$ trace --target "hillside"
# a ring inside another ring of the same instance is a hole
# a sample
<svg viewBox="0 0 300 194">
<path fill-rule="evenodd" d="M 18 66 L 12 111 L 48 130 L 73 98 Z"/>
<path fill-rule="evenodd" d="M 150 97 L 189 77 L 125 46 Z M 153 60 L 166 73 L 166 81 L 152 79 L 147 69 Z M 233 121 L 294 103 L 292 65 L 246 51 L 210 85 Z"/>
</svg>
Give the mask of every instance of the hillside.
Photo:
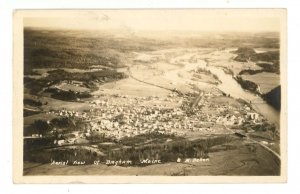
<svg viewBox="0 0 300 194">
<path fill-rule="evenodd" d="M 263 99 L 266 101 L 275 108 L 275 109 L 280 111 L 281 107 L 281 86 L 279 86 L 275 88 L 266 94 L 263 95 Z"/>
<path fill-rule="evenodd" d="M 40 29 L 28 29 L 24 28 L 24 70 L 25 74 L 32 74 L 32 69 L 39 68 L 71 68 L 86 69 L 92 66 L 102 66 L 114 68 L 123 67 L 127 62 L 129 53 L 133 51 L 142 51 L 153 50 L 154 47 L 161 46 L 165 46 L 163 41 L 159 42 L 144 38 L 135 38 L 134 42 L 129 38 L 122 38 L 114 36 L 105 32 L 68 31 L 64 31 Z"/>
<path fill-rule="evenodd" d="M 263 72 L 270 72 L 279 74 L 280 70 L 280 55 L 279 51 L 269 51 L 261 53 L 256 53 L 254 49 L 253 48 L 245 47 L 241 47 L 236 50 L 231 52 L 237 54 L 237 55 L 234 59 L 235 61 L 242 62 L 247 62 L 251 61 L 256 63 L 258 66 L 262 67 L 262 70 L 247 70 L 244 72 L 239 73 L 241 74 L 246 73 L 253 74 Z"/>
</svg>

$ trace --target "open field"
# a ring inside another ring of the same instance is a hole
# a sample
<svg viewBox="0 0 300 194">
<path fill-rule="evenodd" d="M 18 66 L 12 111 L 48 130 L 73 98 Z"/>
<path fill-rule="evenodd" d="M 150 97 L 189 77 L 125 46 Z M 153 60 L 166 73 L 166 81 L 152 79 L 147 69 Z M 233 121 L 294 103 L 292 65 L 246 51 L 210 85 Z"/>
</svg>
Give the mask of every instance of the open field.
<svg viewBox="0 0 300 194">
<path fill-rule="evenodd" d="M 280 75 L 274 73 L 270 73 L 264 72 L 262 73 L 260 73 L 252 75 L 242 75 L 243 79 L 251 81 L 259 85 L 260 87 L 261 93 L 265 94 L 266 93 L 267 93 L 279 85 L 280 85 Z"/>
</svg>

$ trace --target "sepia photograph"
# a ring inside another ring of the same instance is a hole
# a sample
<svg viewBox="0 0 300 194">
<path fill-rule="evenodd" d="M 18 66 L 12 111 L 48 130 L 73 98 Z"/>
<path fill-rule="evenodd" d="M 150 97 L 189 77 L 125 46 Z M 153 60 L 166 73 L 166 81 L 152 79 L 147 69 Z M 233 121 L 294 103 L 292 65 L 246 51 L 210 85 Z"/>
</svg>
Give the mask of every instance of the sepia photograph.
<svg viewBox="0 0 300 194">
<path fill-rule="evenodd" d="M 287 161 L 286 136 L 287 131 L 286 116 L 287 112 L 286 103 L 287 34 L 286 11 L 282 9 L 117 9 L 113 10 L 14 10 L 14 105 L 13 126 L 14 156 L 14 180 L 18 183 L 58 183 L 71 182 L 98 183 L 153 183 L 194 183 L 209 182 L 228 183 L 286 182 Z"/>
</svg>

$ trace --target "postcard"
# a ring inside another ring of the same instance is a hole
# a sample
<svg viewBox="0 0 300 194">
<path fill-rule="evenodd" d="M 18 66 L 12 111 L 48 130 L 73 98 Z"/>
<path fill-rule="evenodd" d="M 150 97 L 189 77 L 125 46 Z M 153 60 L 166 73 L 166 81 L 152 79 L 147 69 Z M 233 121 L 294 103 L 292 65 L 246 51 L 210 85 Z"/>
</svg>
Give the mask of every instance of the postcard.
<svg viewBox="0 0 300 194">
<path fill-rule="evenodd" d="M 14 183 L 269 183 L 286 182 L 287 174 L 287 14 L 285 9 L 124 9 L 104 10 L 14 10 L 13 58 L 14 78 L 13 131 Z"/>
</svg>

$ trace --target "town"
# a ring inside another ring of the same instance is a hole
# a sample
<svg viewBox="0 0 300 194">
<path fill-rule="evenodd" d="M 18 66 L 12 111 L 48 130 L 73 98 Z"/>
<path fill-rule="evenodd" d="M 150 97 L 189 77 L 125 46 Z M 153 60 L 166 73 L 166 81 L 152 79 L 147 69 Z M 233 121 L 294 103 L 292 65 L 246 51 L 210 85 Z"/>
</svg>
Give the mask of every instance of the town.
<svg viewBox="0 0 300 194">
<path fill-rule="evenodd" d="M 171 93 L 165 98 L 160 98 L 156 96 L 142 97 L 131 97 L 122 95 L 104 96 L 102 100 L 91 100 L 84 103 L 89 103 L 90 111 L 86 112 L 82 112 L 66 109 L 46 112 L 62 118 L 71 118 L 86 123 L 86 128 L 82 131 L 72 131 L 73 136 L 69 138 L 65 135 L 56 136 L 63 138 L 54 140 L 57 145 L 75 144 L 78 138 L 89 138 L 95 135 L 101 135 L 104 137 L 120 140 L 125 137 L 132 137 L 143 134 L 154 133 L 174 135 L 184 137 L 195 132 L 203 134 L 220 134 L 233 133 L 227 128 L 241 126 L 246 122 L 254 125 L 264 123 L 264 117 L 251 110 L 247 103 L 242 106 L 234 106 L 226 104 L 219 104 L 211 103 L 210 100 L 214 95 L 210 92 L 201 92 L 201 94 L 197 93 L 183 96 L 179 96 L 175 93 Z M 194 115 L 187 111 L 191 109 L 190 104 L 191 99 L 195 99 L 197 95 L 201 95 L 201 100 L 193 107 Z M 178 107 L 168 107 L 167 101 L 174 101 L 178 103 Z M 152 106 L 146 105 L 154 101 L 157 103 Z M 226 98 L 220 92 L 218 98 Z M 60 131 L 56 128 L 52 130 Z M 32 134 L 33 137 L 38 134 Z M 50 131 L 53 135 L 54 131 Z"/>
</svg>

